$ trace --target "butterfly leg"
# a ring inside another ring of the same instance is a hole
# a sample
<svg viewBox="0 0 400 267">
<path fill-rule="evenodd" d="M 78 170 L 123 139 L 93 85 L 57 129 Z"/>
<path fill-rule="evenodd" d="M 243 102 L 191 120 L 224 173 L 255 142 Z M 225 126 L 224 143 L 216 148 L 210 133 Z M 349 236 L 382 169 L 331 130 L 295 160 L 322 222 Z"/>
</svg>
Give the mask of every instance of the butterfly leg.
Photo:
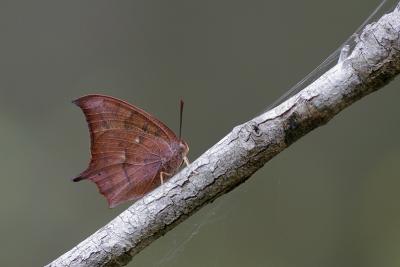
<svg viewBox="0 0 400 267">
<path fill-rule="evenodd" d="M 191 164 L 190 163 L 187 157 L 185 156 L 183 159 L 187 167 Z"/>
<path fill-rule="evenodd" d="M 164 182 L 164 176 L 171 176 L 172 174 L 164 172 L 160 172 L 160 176 L 161 186 Z"/>
<path fill-rule="evenodd" d="M 185 156 L 183 159 L 187 167 L 189 167 L 190 163 L 187 157 Z M 191 172 L 195 174 L 199 174 L 200 173 L 195 170 L 191 170 Z"/>
</svg>

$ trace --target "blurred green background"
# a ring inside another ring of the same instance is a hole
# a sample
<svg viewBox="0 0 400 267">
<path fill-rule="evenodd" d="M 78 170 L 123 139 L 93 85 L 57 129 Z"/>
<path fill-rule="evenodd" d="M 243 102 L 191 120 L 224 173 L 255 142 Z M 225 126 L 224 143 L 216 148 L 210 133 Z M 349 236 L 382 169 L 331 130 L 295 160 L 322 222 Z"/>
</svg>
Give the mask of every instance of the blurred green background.
<svg viewBox="0 0 400 267">
<path fill-rule="evenodd" d="M 94 185 L 88 182 L 72 183 L 69 179 L 86 168 L 89 158 L 89 137 L 85 120 L 80 110 L 70 101 L 88 93 L 108 94 L 135 104 L 155 115 L 177 132 L 178 126 L 178 102 L 181 97 L 186 101 L 183 133 L 191 148 L 189 157 L 193 160 L 226 134 L 236 125 L 252 118 L 313 69 L 345 40 L 378 5 L 378 1 L 366 0 L 239 1 L 233 0 L 108 1 L 2 0 L 0 4 L 0 198 L 1 266 L 38 266 L 46 264 L 74 246 L 125 209 L 129 204 L 110 210 Z M 275 158 L 243 185 L 203 209 L 136 256 L 129 266 L 272 266 L 276 267 L 359 266 L 400 266 L 400 185 L 399 174 L 400 152 L 399 81 L 393 81 L 390 85 L 357 103 L 340 114 L 326 126 L 318 129 L 300 140 Z"/>
</svg>

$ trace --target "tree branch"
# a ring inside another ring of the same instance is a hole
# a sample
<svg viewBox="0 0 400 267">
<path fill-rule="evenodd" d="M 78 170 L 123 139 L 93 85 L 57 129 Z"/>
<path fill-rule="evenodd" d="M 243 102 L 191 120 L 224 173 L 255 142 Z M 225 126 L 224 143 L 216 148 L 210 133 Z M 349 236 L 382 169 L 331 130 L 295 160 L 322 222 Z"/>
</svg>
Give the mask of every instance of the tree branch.
<svg viewBox="0 0 400 267">
<path fill-rule="evenodd" d="M 378 22 L 368 25 L 364 28 L 354 49 L 347 58 L 342 58 L 340 62 L 299 93 L 273 109 L 237 127 L 190 165 L 161 186 L 134 204 L 113 220 L 71 250 L 47 266 L 121 266 L 127 264 L 131 258 L 159 237 L 166 233 L 204 205 L 241 184 L 273 157 L 310 131 L 326 123 L 339 112 L 363 97 L 381 88 L 396 76 L 400 70 L 400 3 L 394 11 L 380 18 Z"/>
</svg>

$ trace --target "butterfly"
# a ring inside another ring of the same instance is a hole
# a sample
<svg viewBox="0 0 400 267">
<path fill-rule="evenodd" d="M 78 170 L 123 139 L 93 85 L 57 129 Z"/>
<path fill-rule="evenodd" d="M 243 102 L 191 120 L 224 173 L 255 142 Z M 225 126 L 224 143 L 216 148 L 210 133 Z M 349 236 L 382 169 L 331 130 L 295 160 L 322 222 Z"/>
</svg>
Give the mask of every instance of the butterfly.
<svg viewBox="0 0 400 267">
<path fill-rule="evenodd" d="M 110 208 L 114 207 L 127 201 L 136 201 L 158 186 L 177 172 L 184 161 L 189 166 L 187 156 L 189 149 L 187 144 L 181 137 L 181 126 L 179 133 L 179 137 L 163 123 L 150 114 L 139 108 L 124 101 L 106 95 L 87 95 L 72 102 L 81 108 L 86 118 L 89 128 L 91 144 L 91 158 L 88 168 L 72 180 L 76 182 L 86 179 L 93 181 L 97 186 L 100 193 L 106 197 Z M 182 119 L 183 101 L 180 103 L 180 125 L 182 125 Z"/>
</svg>

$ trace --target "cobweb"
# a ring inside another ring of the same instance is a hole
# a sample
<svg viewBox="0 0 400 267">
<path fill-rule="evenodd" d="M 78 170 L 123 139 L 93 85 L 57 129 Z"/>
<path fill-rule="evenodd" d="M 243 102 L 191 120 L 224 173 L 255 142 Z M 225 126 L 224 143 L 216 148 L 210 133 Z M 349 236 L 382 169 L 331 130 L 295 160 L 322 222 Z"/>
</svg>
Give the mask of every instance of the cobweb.
<svg viewBox="0 0 400 267">
<path fill-rule="evenodd" d="M 358 41 L 359 35 L 364 27 L 368 24 L 375 21 L 384 14 L 393 10 L 398 0 L 382 0 L 377 7 L 371 14 L 342 45 L 341 45 L 317 67 L 296 84 L 288 90 L 280 97 L 266 108 L 264 112 L 269 110 L 277 106 L 289 98 L 298 93 L 317 79 L 324 73 L 335 65 L 343 54 L 343 52 L 350 53 Z M 234 206 L 226 203 L 229 198 L 221 198 L 212 203 L 208 210 L 198 222 L 191 224 L 182 241 L 178 242 L 175 240 L 169 251 L 153 264 L 154 267 L 160 267 L 171 264 L 174 259 L 185 251 L 185 247 L 197 237 L 201 233 L 203 228 L 208 225 L 212 225 L 217 222 L 225 220 L 233 212 Z"/>
<path fill-rule="evenodd" d="M 225 198 L 222 198 L 215 201 L 217 202 L 210 204 L 212 205 L 210 208 L 199 221 L 189 226 L 190 229 L 184 234 L 186 235 L 181 242 L 173 244 L 170 250 L 153 265 L 155 267 L 163 267 L 167 262 L 171 264 L 174 259 L 178 256 L 184 252 L 186 245 L 187 245 L 200 234 L 202 229 L 208 225 L 212 225 L 220 221 L 224 221 L 231 213 L 234 207 L 231 205 L 225 204 L 226 200 Z M 224 210 L 222 211 L 221 207 L 224 207 Z"/>
<path fill-rule="evenodd" d="M 376 8 L 370 15 L 356 30 L 351 36 L 331 54 L 318 66 L 301 80 L 296 84 L 284 93 L 264 110 L 265 112 L 277 106 L 283 102 L 296 94 L 312 83 L 317 79 L 324 73 L 335 65 L 339 61 L 341 53 L 346 50 L 346 53 L 350 53 L 355 46 L 358 40 L 360 34 L 364 27 L 379 18 L 384 14 L 393 10 L 396 5 L 397 1 L 393 0 L 382 0 Z"/>
</svg>

